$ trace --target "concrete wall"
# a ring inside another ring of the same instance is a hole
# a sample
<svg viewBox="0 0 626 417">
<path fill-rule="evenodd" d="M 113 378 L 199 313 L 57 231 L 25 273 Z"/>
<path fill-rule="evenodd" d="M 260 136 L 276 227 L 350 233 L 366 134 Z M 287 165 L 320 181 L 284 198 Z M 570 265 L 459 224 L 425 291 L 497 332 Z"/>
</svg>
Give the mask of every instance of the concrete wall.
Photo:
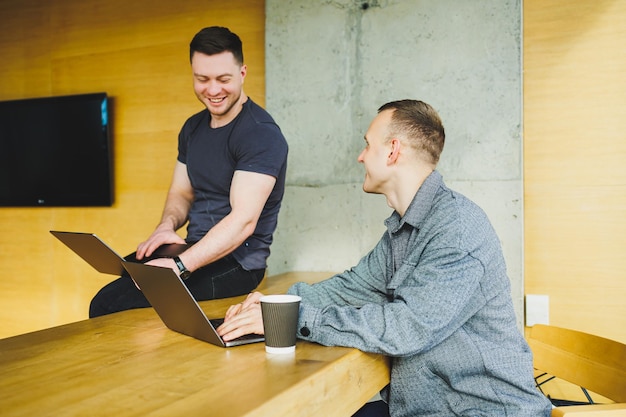
<svg viewBox="0 0 626 417">
<path fill-rule="evenodd" d="M 434 106 L 442 117 L 448 138 L 438 167 L 448 186 L 466 195 L 484 208 L 500 236 L 512 284 L 512 292 L 521 328 L 523 305 L 521 102 L 521 0 L 334 0 L 266 0 L 266 106 L 280 125 L 290 144 L 288 185 L 269 262 L 269 274 L 293 270 L 341 271 L 350 267 L 372 248 L 384 231 L 383 221 L 391 212 L 382 196 L 366 195 L 361 188 L 364 171 L 356 159 L 364 144 L 363 136 L 378 107 L 388 101 L 406 98 L 420 99 Z"/>
</svg>

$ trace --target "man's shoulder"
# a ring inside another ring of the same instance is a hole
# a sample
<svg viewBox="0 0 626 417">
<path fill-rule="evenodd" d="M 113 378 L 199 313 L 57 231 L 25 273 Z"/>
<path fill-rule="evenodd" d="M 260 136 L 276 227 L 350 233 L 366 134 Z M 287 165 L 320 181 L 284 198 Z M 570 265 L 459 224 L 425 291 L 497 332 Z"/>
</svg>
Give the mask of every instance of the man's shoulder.
<svg viewBox="0 0 626 417">
<path fill-rule="evenodd" d="M 454 211 L 459 215 L 463 215 L 467 212 L 482 211 L 479 205 L 466 195 L 458 190 L 450 188 L 444 182 L 442 177 L 438 174 L 434 181 L 430 182 L 432 199 L 428 200 L 433 202 L 431 207 L 438 211 L 445 211 L 443 212 Z"/>
<path fill-rule="evenodd" d="M 244 104 L 244 108 L 251 122 L 258 124 L 269 123 L 277 126 L 273 118 L 268 111 L 250 99 L 248 99 Z"/>
<path fill-rule="evenodd" d="M 183 126 L 183 130 L 195 130 L 198 126 L 202 124 L 202 121 L 208 117 L 208 109 L 204 109 L 187 118 Z"/>
<path fill-rule="evenodd" d="M 288 147 L 287 142 L 280 128 L 275 122 L 268 112 L 250 100 L 248 100 L 245 104 L 241 120 L 237 124 L 237 132 L 235 136 L 237 141 L 245 141 L 252 138 L 256 141 L 260 141 L 266 144 L 270 142 L 275 145 L 286 149 Z"/>
</svg>

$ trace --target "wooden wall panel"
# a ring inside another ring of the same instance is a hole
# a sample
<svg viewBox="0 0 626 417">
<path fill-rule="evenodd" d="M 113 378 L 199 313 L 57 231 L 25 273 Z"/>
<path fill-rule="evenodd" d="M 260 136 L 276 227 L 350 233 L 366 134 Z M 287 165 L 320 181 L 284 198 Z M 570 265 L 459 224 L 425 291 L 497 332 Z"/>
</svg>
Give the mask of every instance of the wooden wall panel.
<svg viewBox="0 0 626 417">
<path fill-rule="evenodd" d="M 98 274 L 47 232 L 52 229 L 95 232 L 122 254 L 130 253 L 153 229 L 159 219 L 176 156 L 177 134 L 185 119 L 203 108 L 193 94 L 188 48 L 191 38 L 202 27 L 213 25 L 227 26 L 240 35 L 244 44 L 244 57 L 249 69 L 245 84 L 246 93 L 260 105 L 264 105 L 264 0 L 187 0 L 183 1 L 67 0 L 60 2 L 44 2 L 37 0 L 0 0 L 0 100 L 106 91 L 112 99 L 115 187 L 115 204 L 110 208 L 0 208 L 0 338 L 86 318 L 89 301 L 99 288 L 115 277 Z"/>
<path fill-rule="evenodd" d="M 618 0 L 588 0 L 573 2 L 566 0 L 525 0 L 524 6 L 524 166 L 525 204 L 525 293 L 530 294 L 548 294 L 550 298 L 550 324 L 581 330 L 626 342 L 626 241 L 626 95 L 626 2 Z"/>
</svg>

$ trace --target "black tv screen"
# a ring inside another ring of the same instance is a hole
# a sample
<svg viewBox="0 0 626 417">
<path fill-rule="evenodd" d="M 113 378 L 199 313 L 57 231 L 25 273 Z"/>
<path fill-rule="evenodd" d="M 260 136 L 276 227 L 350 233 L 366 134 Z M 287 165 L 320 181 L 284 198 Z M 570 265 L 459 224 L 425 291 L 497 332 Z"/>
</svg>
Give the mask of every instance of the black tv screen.
<svg viewBox="0 0 626 417">
<path fill-rule="evenodd" d="M 0 102 L 0 206 L 110 206 L 113 202 L 112 152 L 109 128 L 109 101 L 105 92 L 88 94 L 7 101 Z"/>
</svg>

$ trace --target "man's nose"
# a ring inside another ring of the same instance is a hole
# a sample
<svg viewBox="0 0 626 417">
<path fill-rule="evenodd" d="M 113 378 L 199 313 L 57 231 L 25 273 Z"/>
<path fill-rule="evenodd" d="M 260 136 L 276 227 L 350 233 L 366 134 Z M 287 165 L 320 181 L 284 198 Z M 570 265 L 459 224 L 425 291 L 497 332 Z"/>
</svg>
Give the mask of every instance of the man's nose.
<svg viewBox="0 0 626 417">
<path fill-rule="evenodd" d="M 219 83 L 213 82 L 211 82 L 207 84 L 205 88 L 208 95 L 213 96 L 219 94 L 221 90 L 221 85 L 220 87 Z"/>
</svg>

